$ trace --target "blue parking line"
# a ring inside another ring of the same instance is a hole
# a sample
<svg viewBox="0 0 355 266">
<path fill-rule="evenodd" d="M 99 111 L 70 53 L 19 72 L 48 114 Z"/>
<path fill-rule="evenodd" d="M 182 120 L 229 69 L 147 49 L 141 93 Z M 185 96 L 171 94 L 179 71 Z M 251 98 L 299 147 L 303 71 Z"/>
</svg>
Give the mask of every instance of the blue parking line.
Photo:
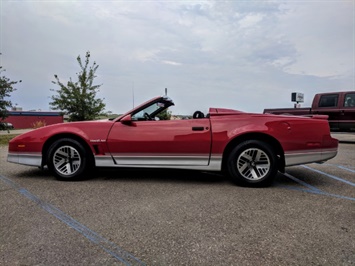
<svg viewBox="0 0 355 266">
<path fill-rule="evenodd" d="M 307 187 L 308 189 L 297 187 L 289 186 L 285 185 L 281 185 L 281 187 L 288 189 L 293 190 L 310 193 L 321 195 L 329 196 L 337 198 L 355 201 L 355 198 L 345 196 L 334 194 L 328 193 L 321 190 L 299 179 L 287 173 L 283 173 L 283 175 L 296 182 L 302 185 Z"/>
<path fill-rule="evenodd" d="M 339 168 L 350 172 L 355 173 L 355 170 L 349 168 L 339 165 L 336 166 Z"/>
<path fill-rule="evenodd" d="M 301 188 L 297 187 L 287 186 L 282 186 L 280 187 L 286 188 L 292 190 L 294 190 L 304 192 L 316 194 L 321 195 L 329 196 L 337 198 L 344 199 L 348 200 L 355 201 L 355 198 L 345 196 L 334 194 L 329 193 L 318 190 L 308 189 Z"/>
<path fill-rule="evenodd" d="M 302 167 L 307 169 L 321 174 L 328 177 L 336 180 L 347 184 L 353 186 L 355 186 L 355 183 L 349 181 L 336 176 L 332 175 L 326 173 L 310 167 L 305 165 L 302 165 Z"/>
<path fill-rule="evenodd" d="M 301 180 L 296 178 L 291 175 L 287 173 L 284 173 L 283 175 L 296 182 L 300 184 L 309 188 L 310 190 L 318 192 L 322 192 L 321 190 Z"/>
<path fill-rule="evenodd" d="M 43 201 L 41 199 L 34 195 L 24 188 L 21 187 L 10 179 L 0 175 L 0 180 L 9 185 L 21 194 L 35 203 L 40 207 L 81 234 L 93 243 L 99 246 L 106 252 L 111 255 L 118 260 L 126 265 L 145 265 L 145 264 L 128 252 L 119 247 L 115 244 L 104 238 L 95 232 L 83 225 L 54 206 Z"/>
<path fill-rule="evenodd" d="M 324 163 L 323 165 L 334 166 L 346 171 L 348 171 L 354 173 L 355 173 L 355 168 L 355 167 L 350 167 L 352 168 L 346 167 L 341 165 L 333 164 Z M 350 169 L 353 168 L 354 168 L 354 169 Z"/>
</svg>

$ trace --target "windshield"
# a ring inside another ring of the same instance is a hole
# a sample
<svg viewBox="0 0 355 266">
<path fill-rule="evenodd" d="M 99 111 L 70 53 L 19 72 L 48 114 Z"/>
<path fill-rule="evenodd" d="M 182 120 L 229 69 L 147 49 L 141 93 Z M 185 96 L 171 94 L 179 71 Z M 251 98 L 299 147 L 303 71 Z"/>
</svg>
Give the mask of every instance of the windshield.
<svg viewBox="0 0 355 266">
<path fill-rule="evenodd" d="M 141 110 L 137 113 L 132 116 L 132 120 L 147 120 L 147 115 L 152 118 L 157 114 L 164 109 L 165 109 L 165 104 L 160 102 L 157 102 Z M 160 109 L 162 110 L 159 110 Z"/>
<path fill-rule="evenodd" d="M 169 97 L 165 96 L 161 97 L 156 97 L 144 103 L 130 111 L 118 117 L 109 120 L 111 120 L 120 119 L 126 115 L 130 114 L 133 121 L 144 120 L 159 120 L 160 118 L 159 116 L 167 112 L 167 108 L 174 105 L 174 103 Z"/>
</svg>

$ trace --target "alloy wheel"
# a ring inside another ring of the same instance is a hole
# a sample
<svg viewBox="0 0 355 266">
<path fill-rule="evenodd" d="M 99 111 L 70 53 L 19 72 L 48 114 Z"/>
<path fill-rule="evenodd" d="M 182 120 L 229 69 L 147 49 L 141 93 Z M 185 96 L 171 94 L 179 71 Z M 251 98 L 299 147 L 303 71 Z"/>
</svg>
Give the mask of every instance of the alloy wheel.
<svg viewBox="0 0 355 266">
<path fill-rule="evenodd" d="M 55 152 L 53 156 L 53 163 L 55 170 L 61 174 L 61 175 L 68 176 L 73 174 L 80 168 L 81 162 L 81 158 L 79 153 L 76 149 L 71 146 L 60 146 Z"/>
<path fill-rule="evenodd" d="M 238 172 L 246 179 L 253 181 L 256 181 L 264 178 L 268 173 L 271 167 L 271 163 L 269 157 L 263 150 L 256 148 L 251 148 L 242 152 L 239 156 L 236 163 Z"/>
</svg>

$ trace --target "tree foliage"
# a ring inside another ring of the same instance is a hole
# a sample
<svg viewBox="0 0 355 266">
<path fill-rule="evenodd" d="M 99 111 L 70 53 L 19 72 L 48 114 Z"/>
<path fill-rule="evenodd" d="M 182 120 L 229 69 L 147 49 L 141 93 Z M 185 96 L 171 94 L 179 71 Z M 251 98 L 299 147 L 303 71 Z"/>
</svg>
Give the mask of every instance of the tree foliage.
<svg viewBox="0 0 355 266">
<path fill-rule="evenodd" d="M 82 121 L 95 119 L 103 112 L 105 105 L 102 99 L 96 98 L 96 95 L 101 85 L 93 85 L 94 79 L 96 77 L 95 72 L 99 66 L 95 62 L 89 67 L 90 52 L 88 51 L 85 57 L 85 62 L 82 62 L 80 55 L 76 58 L 81 70 L 78 74 L 78 80 L 74 83 L 71 78 L 66 85 L 62 83 L 57 75 L 54 75 L 56 81 L 52 81 L 52 83 L 58 85 L 60 88 L 56 90 L 57 94 L 51 97 L 52 101 L 50 104 L 53 109 L 58 109 L 69 115 L 69 121 Z"/>
<path fill-rule="evenodd" d="M 157 116 L 159 119 L 160 120 L 171 120 L 171 111 L 170 111 L 167 109 L 163 110 L 165 111 L 160 112 Z"/>
<path fill-rule="evenodd" d="M 1 65 L 0 68 L 0 122 L 5 119 L 8 115 L 7 109 L 11 107 L 12 105 L 11 101 L 5 98 L 10 97 L 11 92 L 15 91 L 14 85 L 22 81 L 12 81 L 2 73 L 6 71 Z"/>
</svg>

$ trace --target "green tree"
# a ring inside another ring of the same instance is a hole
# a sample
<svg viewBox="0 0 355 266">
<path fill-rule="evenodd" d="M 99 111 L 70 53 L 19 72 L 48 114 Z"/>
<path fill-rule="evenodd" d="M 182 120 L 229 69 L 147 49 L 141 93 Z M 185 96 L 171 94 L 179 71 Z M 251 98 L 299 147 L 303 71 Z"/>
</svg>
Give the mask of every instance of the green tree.
<svg viewBox="0 0 355 266">
<path fill-rule="evenodd" d="M 160 120 L 170 120 L 171 118 L 171 111 L 170 111 L 167 109 L 163 110 L 165 111 L 160 112 L 157 116 Z"/>
<path fill-rule="evenodd" d="M 22 81 L 11 81 L 10 79 L 3 75 L 4 74 L 2 73 L 6 71 L 1 65 L 0 68 L 0 122 L 5 119 L 8 115 L 7 108 L 11 107 L 12 105 L 11 101 L 4 98 L 10 97 L 10 94 L 14 91 L 15 91 L 14 85 Z M 0 124 L 0 127 L 4 126 L 4 124 Z"/>
<path fill-rule="evenodd" d="M 58 85 L 60 88 L 56 90 L 57 94 L 51 97 L 52 101 L 49 105 L 54 109 L 58 109 L 69 115 L 69 121 L 82 121 L 95 119 L 102 113 L 105 108 L 105 104 L 103 103 L 103 99 L 96 98 L 96 93 L 98 92 L 101 85 L 93 85 L 94 79 L 96 77 L 95 72 L 99 66 L 95 62 L 89 67 L 90 51 L 86 53 L 84 64 L 79 56 L 76 58 L 81 70 L 78 74 L 78 81 L 74 82 L 70 79 L 65 86 L 60 80 L 57 75 L 54 75 L 56 81 L 52 81 L 52 83 Z"/>
</svg>

